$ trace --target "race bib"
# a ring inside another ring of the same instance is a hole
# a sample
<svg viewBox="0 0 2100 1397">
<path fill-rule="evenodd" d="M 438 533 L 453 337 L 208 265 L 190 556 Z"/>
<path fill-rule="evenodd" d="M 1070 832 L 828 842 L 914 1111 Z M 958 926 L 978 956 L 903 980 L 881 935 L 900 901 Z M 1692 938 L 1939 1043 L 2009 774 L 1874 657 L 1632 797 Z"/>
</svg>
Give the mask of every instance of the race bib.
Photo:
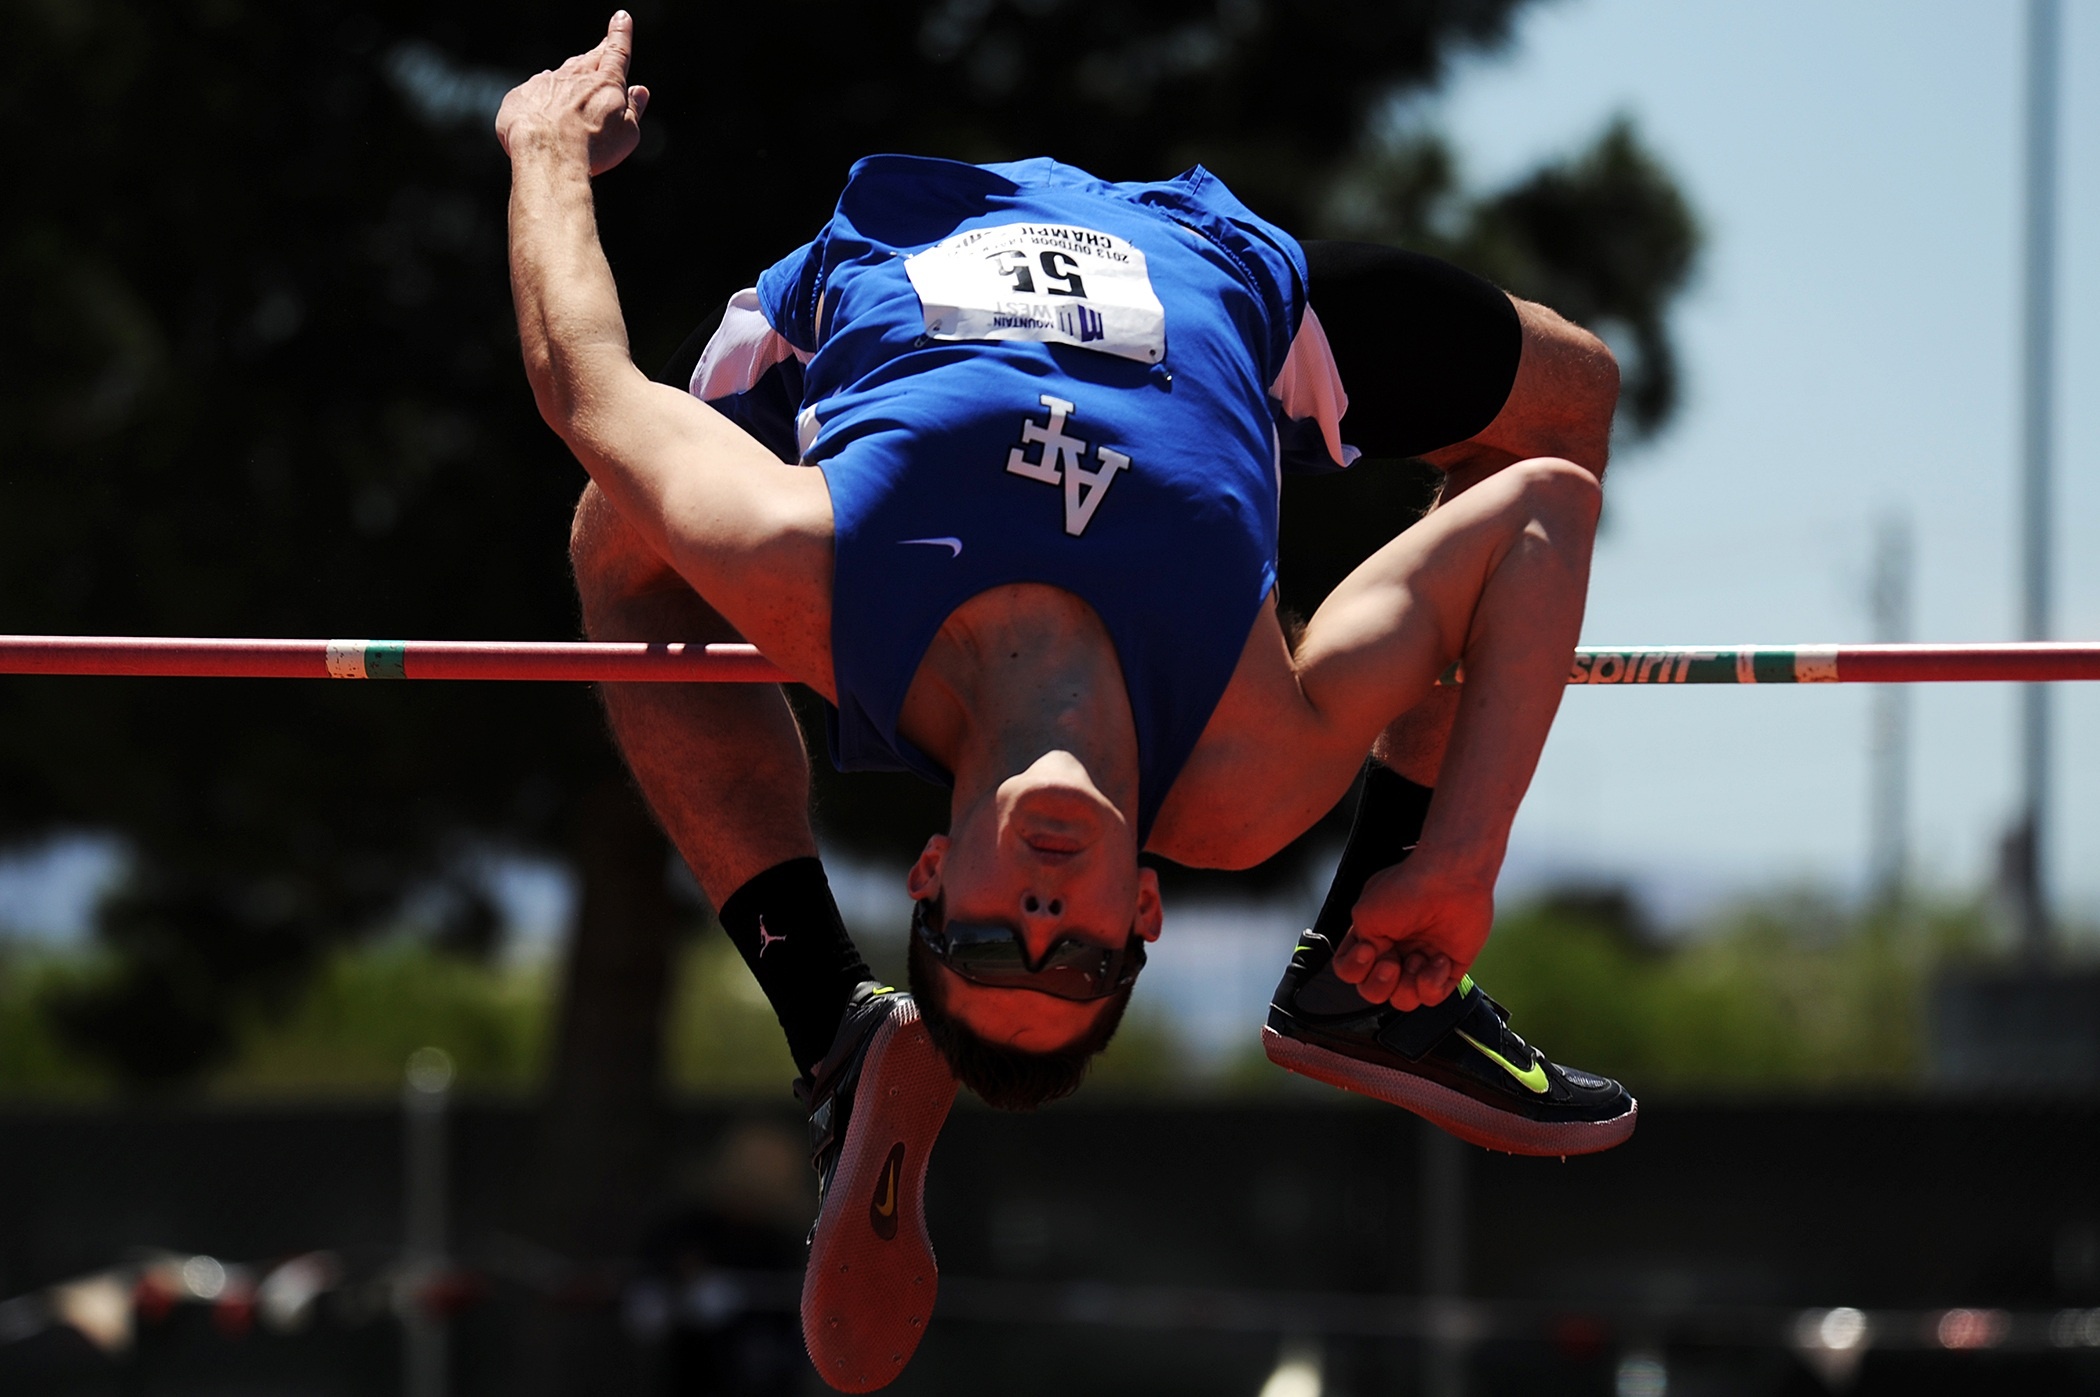
<svg viewBox="0 0 2100 1397">
<path fill-rule="evenodd" d="M 1145 363 L 1161 363 L 1165 350 L 1165 312 L 1150 283 L 1144 253 L 1120 237 L 1076 226 L 1018 223 L 966 231 L 906 259 L 904 266 L 921 303 L 926 336 L 942 340 L 1017 340 L 1063 343 Z"/>
</svg>

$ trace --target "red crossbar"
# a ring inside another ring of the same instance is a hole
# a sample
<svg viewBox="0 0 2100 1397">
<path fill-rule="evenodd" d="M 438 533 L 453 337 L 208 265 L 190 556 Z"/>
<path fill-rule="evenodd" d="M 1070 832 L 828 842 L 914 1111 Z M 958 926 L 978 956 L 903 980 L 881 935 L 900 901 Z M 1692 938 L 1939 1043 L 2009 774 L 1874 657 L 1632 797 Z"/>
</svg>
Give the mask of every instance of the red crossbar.
<svg viewBox="0 0 2100 1397">
<path fill-rule="evenodd" d="M 394 678 L 530 681 L 687 682 L 779 682 L 789 677 L 747 644 L 436 641 L 383 641 L 37 636 L 0 636 L 0 673 L 253 678 Z"/>
<path fill-rule="evenodd" d="M 1837 665 L 1840 682 L 2048 682 L 2100 680 L 2100 645 L 2065 642 L 1940 646 L 1921 644 L 1838 646 Z"/>
<path fill-rule="evenodd" d="M 0 635 L 0 674 L 622 682 L 781 682 L 789 677 L 749 645 L 733 644 L 239 639 Z M 1587 683 L 2039 682 L 2100 680 L 2100 643 L 2008 643 L 1955 645 L 1584 647 L 1572 682 Z"/>
</svg>

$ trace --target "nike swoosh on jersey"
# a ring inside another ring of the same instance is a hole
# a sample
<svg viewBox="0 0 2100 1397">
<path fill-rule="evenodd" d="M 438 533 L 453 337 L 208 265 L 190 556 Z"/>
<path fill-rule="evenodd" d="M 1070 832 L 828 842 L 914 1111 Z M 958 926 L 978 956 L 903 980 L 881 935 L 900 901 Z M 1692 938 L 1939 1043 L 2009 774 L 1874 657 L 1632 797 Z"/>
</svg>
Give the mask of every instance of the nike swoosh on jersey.
<svg viewBox="0 0 2100 1397">
<path fill-rule="evenodd" d="M 899 546 L 920 545 L 944 546 L 951 549 L 951 557 L 959 557 L 963 546 L 960 539 L 952 536 L 933 537 L 898 540 Z"/>
<path fill-rule="evenodd" d="M 1458 1036 L 1482 1053 L 1508 1073 L 1518 1082 L 1533 1094 L 1544 1094 L 1549 1090 L 1550 1082 L 1543 1068 L 1538 1062 L 1535 1055 L 1528 1069 L 1520 1070 L 1500 1054 L 1458 1028 L 1454 1030 Z"/>
</svg>

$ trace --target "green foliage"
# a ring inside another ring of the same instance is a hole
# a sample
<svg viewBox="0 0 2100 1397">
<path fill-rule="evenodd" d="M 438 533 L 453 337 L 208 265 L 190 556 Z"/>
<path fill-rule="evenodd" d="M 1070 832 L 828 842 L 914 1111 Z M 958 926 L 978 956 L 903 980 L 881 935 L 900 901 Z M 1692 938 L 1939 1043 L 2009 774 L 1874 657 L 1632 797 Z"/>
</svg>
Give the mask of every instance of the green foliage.
<svg viewBox="0 0 2100 1397">
<path fill-rule="evenodd" d="M 511 966 L 454 954 L 402 936 L 335 952 L 275 1011 L 251 1011 L 229 1022 L 226 1059 L 205 1081 L 209 1092 L 232 1095 L 384 1095 L 398 1090 L 407 1056 L 422 1046 L 439 1046 L 453 1058 L 462 1091 L 520 1095 L 538 1089 L 546 1063 L 554 1012 L 554 965 L 543 962 Z M 673 1091 L 700 1095 L 778 1098 L 797 1073 L 770 1009 L 731 945 L 710 925 L 681 953 L 669 1032 L 669 1078 Z M 0 954 L 0 1096 L 107 1096 L 134 1077 L 67 1039 L 61 1028 L 63 1008 L 124 964 L 104 952 L 77 956 Z"/>
<path fill-rule="evenodd" d="M 61 1041 L 140 1089 L 159 1089 L 194 1078 L 225 1063 L 237 1049 L 241 1016 L 283 1006 L 302 984 L 319 957 L 312 933 L 290 918 L 265 914 L 244 916 L 207 888 L 148 890 L 134 883 L 106 899 L 98 917 L 100 954 L 41 995 L 46 1018 Z"/>
<path fill-rule="evenodd" d="M 1170 1019 L 1145 1008 L 1141 989 L 1111 1043 L 1096 1059 L 1089 1072 L 1084 1091 L 1092 1097 L 1107 1094 L 1142 1095 L 1173 1095 L 1187 1092 L 1193 1079 L 1193 1064 Z"/>
<path fill-rule="evenodd" d="M 1976 954 L 1988 941 L 1983 913 L 1971 904 L 1917 904 L 1859 912 L 1826 897 L 1801 892 L 1749 900 L 1678 936 L 1659 940 L 1622 899 L 1562 894 L 1505 912 L 1475 971 L 1481 985 L 1509 1008 L 1520 1031 L 1559 1060 L 1624 1077 L 1643 1091 L 1915 1087 L 1924 1059 L 1925 989 L 1940 964 Z M 405 937 L 333 953 L 309 982 L 274 1013 L 251 1013 L 234 1023 L 228 1061 L 207 1079 L 215 1094 L 386 1094 L 397 1090 L 408 1053 L 431 1044 L 452 1055 L 465 1091 L 528 1094 L 541 1082 L 553 1014 L 552 965 L 509 966 L 471 959 Z M 683 946 L 669 1030 L 669 1083 L 676 1093 L 778 1100 L 796 1073 L 770 1009 L 733 948 L 709 925 Z M 70 956 L 0 952 L 0 1096 L 107 1098 L 122 1076 L 67 1043 L 52 1012 L 118 963 L 102 952 Z M 1293 1082 L 1253 1053 L 1205 1075 L 1166 1019 L 1147 1011 L 1142 997 L 1089 1078 L 1088 1095 L 1280 1092 Z"/>
<path fill-rule="evenodd" d="M 1558 1060 L 1623 1077 L 1645 1089 L 1765 1088 L 1781 1086 L 1892 1086 L 1917 1083 L 1923 1061 L 1926 983 L 1941 958 L 1982 944 L 1982 915 L 1969 907 L 1909 905 L 1856 913 L 1825 897 L 1802 893 L 1747 901 L 1669 944 L 1592 905 L 1569 906 L 1547 899 L 1504 915 L 1474 971 L 1480 984 L 1512 1011 L 1513 1024 Z"/>
<path fill-rule="evenodd" d="M 799 1074 L 777 1022 L 760 988 L 727 938 L 710 926 L 683 950 L 669 1032 L 668 1073 L 673 1090 L 697 1094 L 779 1098 Z"/>
<path fill-rule="evenodd" d="M 232 1062 L 213 1077 L 213 1090 L 226 1094 L 360 1094 L 398 1091 L 408 1055 L 425 1045 L 443 1049 L 454 1062 L 458 1089 L 469 1092 L 523 1093 L 538 1082 L 548 1037 L 551 997 L 547 967 L 494 967 L 402 939 L 332 956 L 287 1015 L 248 1024 Z"/>
<path fill-rule="evenodd" d="M 548 1034 L 551 983 L 546 967 L 506 968 L 464 958 L 403 938 L 333 953 L 272 1011 L 253 1011 L 226 1020 L 227 1048 L 203 1086 L 223 1095 L 372 1095 L 398 1091 L 407 1056 L 419 1047 L 438 1046 L 454 1058 L 461 1087 L 469 1091 L 522 1092 L 537 1082 Z M 0 953 L 0 1096 L 103 1099 L 141 1086 L 138 1076 L 67 1035 L 65 1014 L 98 984 L 126 971 L 123 960 L 100 951 L 71 956 Z"/>
<path fill-rule="evenodd" d="M 98 1096 L 107 1089 L 104 1075 L 69 1049 L 55 1032 L 43 1010 L 44 998 L 54 989 L 65 987 L 80 974 L 77 965 L 49 953 L 32 953 L 0 942 L 0 1094 L 65 1098 Z"/>
</svg>

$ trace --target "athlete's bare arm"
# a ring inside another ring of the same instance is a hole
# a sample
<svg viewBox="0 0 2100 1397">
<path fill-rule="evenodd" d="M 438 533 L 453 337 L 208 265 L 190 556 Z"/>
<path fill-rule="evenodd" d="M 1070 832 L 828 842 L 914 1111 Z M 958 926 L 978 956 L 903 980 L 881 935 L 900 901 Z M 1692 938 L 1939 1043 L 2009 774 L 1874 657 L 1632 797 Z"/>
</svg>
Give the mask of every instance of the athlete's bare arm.
<svg viewBox="0 0 2100 1397">
<path fill-rule="evenodd" d="M 524 357 L 539 409 L 633 529 L 729 622 L 795 678 L 832 696 L 829 636 L 832 523 L 828 492 L 819 473 L 783 465 L 739 428 L 685 392 L 649 381 L 632 363 L 616 288 L 598 238 L 589 179 L 617 165 L 636 146 L 648 92 L 626 84 L 634 24 L 623 11 L 598 47 L 528 81 L 506 96 L 496 127 L 513 164 L 510 237 L 513 290 Z"/>
<path fill-rule="evenodd" d="M 1293 657 L 1269 613 L 1257 624 L 1228 692 L 1156 825 L 1152 847 L 1178 860 L 1237 867 L 1267 857 L 1310 825 L 1342 795 L 1368 747 L 1410 735 L 1396 713 L 1418 720 L 1415 754 L 1439 792 L 1415 858 L 1374 878 L 1356 908 L 1356 934 L 1337 961 L 1337 972 L 1402 1009 L 1443 998 L 1484 942 L 1508 832 L 1558 705 L 1580 623 L 1618 376 L 1602 343 L 1545 309 L 1518 302 L 1526 334 L 1516 385 L 1502 413 L 1475 440 L 1437 454 L 1453 479 L 1437 509 L 1358 568 L 1316 613 Z M 1438 702 L 1437 676 L 1462 656 L 1469 680 L 1457 700 Z M 1232 792 L 1262 791 L 1255 802 Z"/>
</svg>

